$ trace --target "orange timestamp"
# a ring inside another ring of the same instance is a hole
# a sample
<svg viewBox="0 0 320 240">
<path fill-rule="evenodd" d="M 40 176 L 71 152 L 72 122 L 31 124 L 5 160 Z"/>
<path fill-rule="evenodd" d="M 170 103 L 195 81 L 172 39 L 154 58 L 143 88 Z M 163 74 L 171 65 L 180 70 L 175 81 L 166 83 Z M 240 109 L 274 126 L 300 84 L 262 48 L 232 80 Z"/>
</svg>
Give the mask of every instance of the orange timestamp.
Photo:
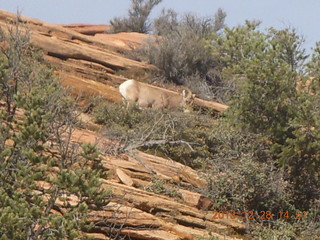
<svg viewBox="0 0 320 240">
<path fill-rule="evenodd" d="M 307 212 L 305 211 L 298 211 L 300 210 L 292 211 L 280 211 L 276 212 L 268 211 L 255 211 L 251 210 L 247 211 L 243 211 L 241 214 L 237 214 L 237 212 L 235 211 L 218 211 L 214 210 L 213 213 L 213 219 L 237 219 L 242 217 L 246 219 L 252 220 L 255 219 L 265 220 L 286 219 L 298 219 L 307 218 Z"/>
</svg>

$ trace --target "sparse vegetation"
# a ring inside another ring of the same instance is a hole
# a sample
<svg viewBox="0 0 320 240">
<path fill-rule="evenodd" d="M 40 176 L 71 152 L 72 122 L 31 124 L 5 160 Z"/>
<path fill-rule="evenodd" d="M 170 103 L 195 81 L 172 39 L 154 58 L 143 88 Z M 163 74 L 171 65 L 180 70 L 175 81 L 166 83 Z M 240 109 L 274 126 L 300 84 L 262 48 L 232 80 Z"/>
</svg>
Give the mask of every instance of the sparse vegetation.
<svg viewBox="0 0 320 240">
<path fill-rule="evenodd" d="M 200 237 L 196 239 L 198 240 L 216 240 L 220 239 L 216 236 L 203 236 L 205 237 Z"/>
<path fill-rule="evenodd" d="M 142 111 L 136 108 L 132 108 L 127 111 L 125 107 L 121 104 L 117 104 L 111 105 L 102 101 L 92 110 L 97 123 L 102 123 L 106 125 L 105 135 L 111 138 L 116 138 L 120 143 L 117 150 L 111 150 L 118 152 L 128 151 L 137 148 L 139 148 L 154 154 L 166 157 L 193 167 L 200 168 L 204 167 L 200 159 L 207 159 L 211 154 L 211 144 L 207 130 L 211 125 L 209 124 L 215 120 L 193 114 L 185 114 L 179 111 L 174 112 L 165 110 L 157 112 L 153 111 Z"/>
<path fill-rule="evenodd" d="M 181 195 L 177 190 L 177 189 L 172 188 L 168 188 L 166 185 L 166 181 L 161 179 L 153 178 L 152 181 L 152 183 L 145 188 L 148 192 L 149 191 L 153 192 L 157 194 L 162 194 L 173 198 L 180 199 L 181 199 Z"/>
</svg>

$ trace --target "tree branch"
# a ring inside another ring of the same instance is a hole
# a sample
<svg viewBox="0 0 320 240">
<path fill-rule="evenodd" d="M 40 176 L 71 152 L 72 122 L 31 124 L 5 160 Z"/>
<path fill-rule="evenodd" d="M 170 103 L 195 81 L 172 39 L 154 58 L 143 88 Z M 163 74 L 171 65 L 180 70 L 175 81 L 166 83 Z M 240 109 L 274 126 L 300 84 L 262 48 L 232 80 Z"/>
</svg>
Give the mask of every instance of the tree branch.
<svg viewBox="0 0 320 240">
<path fill-rule="evenodd" d="M 160 140 L 139 141 L 140 142 L 133 143 L 123 147 L 122 149 L 121 147 L 122 152 L 124 152 L 139 148 L 140 147 L 150 147 L 156 145 L 160 145 L 169 144 L 174 145 L 183 144 L 187 145 L 190 149 L 191 151 L 195 151 L 194 150 L 191 145 L 195 143 L 190 143 L 182 140 L 172 141 L 164 139 L 160 139 Z"/>
</svg>

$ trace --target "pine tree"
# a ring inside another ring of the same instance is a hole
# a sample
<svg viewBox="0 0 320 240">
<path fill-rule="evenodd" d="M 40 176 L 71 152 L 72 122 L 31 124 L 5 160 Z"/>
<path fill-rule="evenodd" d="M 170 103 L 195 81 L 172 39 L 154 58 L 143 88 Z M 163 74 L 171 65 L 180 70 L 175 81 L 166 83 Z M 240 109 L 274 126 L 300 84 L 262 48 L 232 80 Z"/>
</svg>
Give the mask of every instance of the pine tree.
<svg viewBox="0 0 320 240">
<path fill-rule="evenodd" d="M 274 29 L 269 29 L 268 33 L 264 33 L 258 30 L 259 22 L 251 22 L 247 21 L 245 26 L 239 26 L 231 29 L 226 27 L 224 34 L 215 38 L 211 47 L 212 54 L 220 55 L 224 66 L 223 73 L 225 81 L 233 81 L 236 86 L 230 98 L 230 118 L 234 120 L 240 125 L 255 133 L 260 133 L 269 136 L 273 142 L 283 144 L 286 138 L 291 136 L 291 129 L 288 123 L 293 114 L 290 107 L 296 96 L 296 82 L 298 74 L 297 69 L 302 64 L 306 57 L 303 50 L 298 49 L 303 40 L 292 31 L 290 29 L 278 31 Z"/>
<path fill-rule="evenodd" d="M 295 102 L 295 114 L 290 123 L 291 127 L 294 129 L 292 138 L 288 138 L 282 147 L 280 157 L 280 161 L 282 165 L 287 167 L 296 193 L 295 198 L 297 205 L 307 208 L 312 200 L 319 199 L 320 195 L 320 121 L 320 73 L 319 69 L 320 63 L 320 44 L 317 43 L 310 61 L 307 65 L 306 71 L 308 75 L 304 78 L 301 81 L 298 97 Z"/>
</svg>

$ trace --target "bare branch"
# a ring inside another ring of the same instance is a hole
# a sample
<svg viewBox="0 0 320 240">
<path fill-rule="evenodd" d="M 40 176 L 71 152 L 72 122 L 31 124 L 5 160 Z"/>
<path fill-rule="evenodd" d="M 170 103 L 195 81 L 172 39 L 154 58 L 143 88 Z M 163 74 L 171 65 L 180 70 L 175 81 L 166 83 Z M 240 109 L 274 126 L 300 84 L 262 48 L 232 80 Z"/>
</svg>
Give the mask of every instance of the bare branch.
<svg viewBox="0 0 320 240">
<path fill-rule="evenodd" d="M 151 147 L 157 145 L 164 145 L 166 144 L 177 145 L 181 144 L 180 145 L 184 144 L 188 146 L 192 152 L 194 150 L 191 145 L 196 143 L 190 143 L 182 140 L 172 141 L 165 139 L 161 139 L 159 140 L 140 141 L 139 141 L 135 143 L 131 144 L 128 145 L 122 148 L 121 147 L 121 152 L 131 151 L 132 150 L 142 147 Z"/>
</svg>

